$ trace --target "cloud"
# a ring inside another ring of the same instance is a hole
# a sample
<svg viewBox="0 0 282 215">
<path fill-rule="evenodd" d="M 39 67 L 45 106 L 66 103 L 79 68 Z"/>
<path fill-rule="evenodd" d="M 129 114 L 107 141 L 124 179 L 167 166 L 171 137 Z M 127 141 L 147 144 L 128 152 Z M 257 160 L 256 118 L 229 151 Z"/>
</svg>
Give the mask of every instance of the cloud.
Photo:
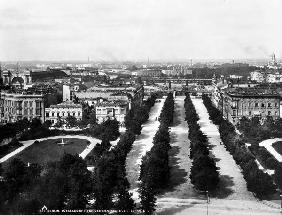
<svg viewBox="0 0 282 215">
<path fill-rule="evenodd" d="M 145 59 L 149 56 L 152 59 L 166 59 L 170 60 L 192 58 L 229 58 L 264 57 L 273 51 L 282 53 L 282 44 L 281 40 L 282 32 L 281 22 L 282 18 L 280 11 L 282 4 L 280 0 L 267 1 L 263 0 L 212 0 L 130 0 L 39 0 L 0 0 L 0 59 L 30 58 L 35 59 L 39 58 L 49 60 L 54 58 L 71 59 L 69 58 L 84 59 L 88 55 L 93 59 L 92 55 L 98 59 L 105 58 L 114 60 Z"/>
</svg>

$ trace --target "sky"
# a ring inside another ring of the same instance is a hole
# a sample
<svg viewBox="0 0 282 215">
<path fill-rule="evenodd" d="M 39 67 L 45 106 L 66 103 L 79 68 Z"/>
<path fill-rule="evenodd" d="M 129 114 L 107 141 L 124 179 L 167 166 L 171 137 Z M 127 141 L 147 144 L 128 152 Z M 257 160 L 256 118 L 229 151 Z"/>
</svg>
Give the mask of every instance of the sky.
<svg viewBox="0 0 282 215">
<path fill-rule="evenodd" d="M 137 61 L 150 59 L 167 61 L 173 60 L 206 59 L 226 59 L 269 58 L 274 51 L 277 57 L 282 57 L 282 0 L 277 0 L 0 0 L 0 61 L 45 60 L 85 60 L 89 57 L 91 61 Z"/>
</svg>

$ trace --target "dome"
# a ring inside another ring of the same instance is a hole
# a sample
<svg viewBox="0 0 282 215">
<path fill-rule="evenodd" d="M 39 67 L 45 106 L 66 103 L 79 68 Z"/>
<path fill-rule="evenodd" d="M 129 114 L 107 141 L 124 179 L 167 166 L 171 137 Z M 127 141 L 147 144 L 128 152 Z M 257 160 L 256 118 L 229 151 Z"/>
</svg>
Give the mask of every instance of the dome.
<svg viewBox="0 0 282 215">
<path fill-rule="evenodd" d="M 12 84 L 14 84 L 18 83 L 23 84 L 24 82 L 23 78 L 19 77 L 14 77 L 12 80 Z"/>
</svg>

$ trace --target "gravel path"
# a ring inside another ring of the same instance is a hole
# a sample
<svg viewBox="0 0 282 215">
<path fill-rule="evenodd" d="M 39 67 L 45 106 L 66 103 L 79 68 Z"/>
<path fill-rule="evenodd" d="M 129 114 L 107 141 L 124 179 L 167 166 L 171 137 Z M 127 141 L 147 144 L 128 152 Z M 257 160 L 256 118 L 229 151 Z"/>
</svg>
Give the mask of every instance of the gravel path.
<svg viewBox="0 0 282 215">
<path fill-rule="evenodd" d="M 141 134 L 137 137 L 132 146 L 131 150 L 128 154 L 126 161 L 126 170 L 127 178 L 130 184 L 131 190 L 133 194 L 133 198 L 138 201 L 138 195 L 137 191 L 139 174 L 140 174 L 140 169 L 141 161 L 142 157 L 146 154 L 146 152 L 150 150 L 153 145 L 153 138 L 155 134 L 158 129 L 160 123 L 155 119 L 160 115 L 164 102 L 165 98 L 163 98 L 160 102 L 156 102 L 154 106 L 151 108 L 150 115 L 148 121 L 144 124 L 142 126 Z"/>
<path fill-rule="evenodd" d="M 169 161 L 171 177 L 170 180 L 170 184 L 167 190 L 163 194 L 158 196 L 158 198 L 194 198 L 200 195 L 196 194 L 190 181 L 189 174 L 190 176 L 191 161 L 189 157 L 190 153 L 190 142 L 188 138 L 188 125 L 185 119 L 185 115 L 184 102 L 185 96 L 180 96 L 175 98 L 175 102 L 174 121 L 171 130 L 170 134 L 171 140 L 170 144 L 172 148 L 170 149 L 169 154 Z"/>
<path fill-rule="evenodd" d="M 221 140 L 220 137 L 217 126 L 212 123 L 209 119 L 209 115 L 206 108 L 203 103 L 202 99 L 192 99 L 192 101 L 200 118 L 199 123 L 204 134 L 206 134 L 212 147 L 212 152 L 216 159 L 219 159 L 216 163 L 220 170 L 219 169 L 221 180 L 221 186 L 224 186 L 224 190 L 221 195 L 220 198 L 228 199 L 233 200 L 246 200 L 257 201 L 253 195 L 247 190 L 246 183 L 244 179 L 240 169 L 236 164 L 233 158 L 230 154 L 225 148 L 224 145 L 220 145 Z"/>
<path fill-rule="evenodd" d="M 259 143 L 259 146 L 264 147 L 275 157 L 277 161 L 282 162 L 282 155 L 277 152 L 272 146 L 273 143 L 280 141 L 282 141 L 282 138 L 276 138 L 272 139 L 268 139 L 263 141 Z"/>
<path fill-rule="evenodd" d="M 167 198 L 157 202 L 158 207 L 157 214 L 162 215 L 173 215 L 171 214 L 180 215 L 201 215 L 205 214 L 212 215 L 276 215 L 280 214 L 279 211 L 279 207 L 270 207 L 259 202 L 246 200 L 241 200 L 211 199 L 210 203 L 207 206 L 207 202 L 205 200 L 189 199 L 179 199 Z"/>
</svg>

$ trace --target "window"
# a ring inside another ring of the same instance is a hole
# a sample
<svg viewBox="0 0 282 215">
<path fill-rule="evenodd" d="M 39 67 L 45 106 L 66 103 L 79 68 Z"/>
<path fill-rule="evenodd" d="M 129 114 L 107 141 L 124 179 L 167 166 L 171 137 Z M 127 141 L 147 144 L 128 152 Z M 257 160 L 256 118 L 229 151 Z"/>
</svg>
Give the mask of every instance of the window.
<svg viewBox="0 0 282 215">
<path fill-rule="evenodd" d="M 268 115 L 270 116 L 271 115 L 271 111 L 268 111 Z"/>
<path fill-rule="evenodd" d="M 58 111 L 57 113 L 57 117 L 59 117 L 60 116 Z"/>
<path fill-rule="evenodd" d="M 28 105 L 28 101 L 24 101 L 24 107 L 27 107 Z"/>
<path fill-rule="evenodd" d="M 258 107 L 258 103 L 255 103 L 255 107 Z"/>
<path fill-rule="evenodd" d="M 49 112 L 46 112 L 46 117 L 49 117 Z"/>
<path fill-rule="evenodd" d="M 264 102 L 263 104 L 262 102 L 261 107 L 265 107 Z"/>
<path fill-rule="evenodd" d="M 236 116 L 236 110 L 233 110 L 233 116 Z"/>
<path fill-rule="evenodd" d="M 82 113 L 78 112 L 78 116 L 80 116 L 80 114 Z"/>
<path fill-rule="evenodd" d="M 271 107 L 271 103 L 268 103 L 268 107 Z"/>
<path fill-rule="evenodd" d="M 52 113 L 52 117 L 54 117 L 55 113 L 53 111 Z"/>
<path fill-rule="evenodd" d="M 73 116 L 75 116 L 75 112 L 73 112 Z"/>
<path fill-rule="evenodd" d="M 275 107 L 277 107 L 277 103 L 275 103 Z"/>
</svg>

